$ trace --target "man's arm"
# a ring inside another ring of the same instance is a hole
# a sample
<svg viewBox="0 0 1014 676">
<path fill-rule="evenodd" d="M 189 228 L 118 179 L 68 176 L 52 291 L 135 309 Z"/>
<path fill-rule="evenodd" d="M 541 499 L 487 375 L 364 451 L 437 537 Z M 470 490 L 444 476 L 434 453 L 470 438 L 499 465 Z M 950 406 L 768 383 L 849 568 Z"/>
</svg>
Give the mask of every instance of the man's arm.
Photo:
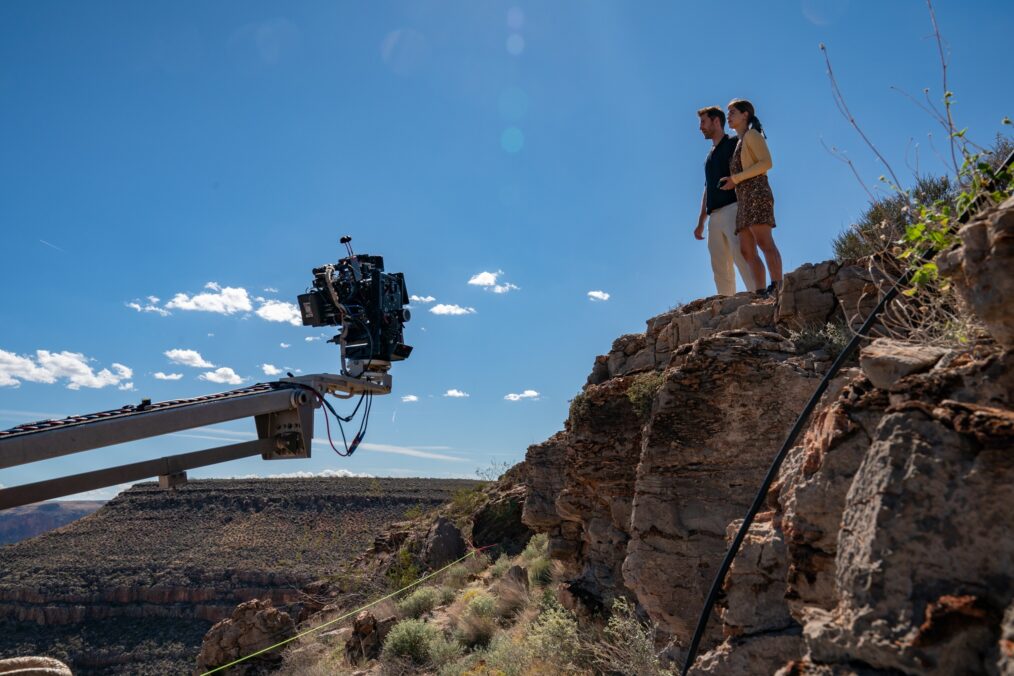
<svg viewBox="0 0 1014 676">
<path fill-rule="evenodd" d="M 699 240 L 703 240 L 704 238 L 703 233 L 705 221 L 707 217 L 706 203 L 707 191 L 706 186 L 704 192 L 702 195 L 701 207 L 697 226 L 694 231 L 694 237 Z"/>
</svg>

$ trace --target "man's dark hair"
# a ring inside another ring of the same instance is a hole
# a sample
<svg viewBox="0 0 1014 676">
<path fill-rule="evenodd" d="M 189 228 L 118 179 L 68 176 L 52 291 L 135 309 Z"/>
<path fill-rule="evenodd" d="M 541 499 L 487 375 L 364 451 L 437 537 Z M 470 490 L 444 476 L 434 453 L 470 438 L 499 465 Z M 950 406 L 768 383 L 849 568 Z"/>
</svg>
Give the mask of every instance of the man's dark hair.
<svg viewBox="0 0 1014 676">
<path fill-rule="evenodd" d="M 712 119 L 718 118 L 723 126 L 726 124 L 726 116 L 724 111 L 720 108 L 716 106 L 710 106 L 708 107 L 702 108 L 697 111 L 698 116 L 706 115 Z"/>
</svg>

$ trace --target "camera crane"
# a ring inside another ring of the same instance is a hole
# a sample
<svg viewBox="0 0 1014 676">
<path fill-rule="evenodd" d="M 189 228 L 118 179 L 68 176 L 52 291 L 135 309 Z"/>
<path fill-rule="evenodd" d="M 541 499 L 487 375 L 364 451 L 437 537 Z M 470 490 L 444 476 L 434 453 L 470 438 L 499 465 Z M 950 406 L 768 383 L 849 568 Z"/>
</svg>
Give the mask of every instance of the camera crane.
<svg viewBox="0 0 1014 676">
<path fill-rule="evenodd" d="M 408 291 L 402 273 L 385 273 L 382 256 L 354 255 L 348 236 L 340 238 L 349 256 L 313 270 L 313 288 L 297 298 L 304 326 L 340 326 L 340 333 L 328 340 L 341 348 L 340 374 L 316 374 L 287 378 L 217 394 L 152 403 L 149 399 L 114 410 L 25 424 L 0 432 L 0 469 L 238 419 L 253 417 L 257 435 L 255 440 L 0 489 L 0 510 L 156 476 L 164 489 L 186 483 L 188 470 L 259 454 L 264 460 L 310 458 L 315 409 L 323 407 L 330 441 L 329 411 L 340 422 L 350 422 L 362 407 L 363 422 L 349 444 L 342 429 L 345 452 L 330 444 L 339 455 L 350 456 L 365 436 L 373 394 L 390 394 L 392 383 L 389 372 L 392 362 L 408 358 L 413 348 L 403 343 L 403 324 L 410 319 Z M 360 396 L 352 415 L 342 417 L 324 397 L 328 394 L 343 399 Z"/>
</svg>

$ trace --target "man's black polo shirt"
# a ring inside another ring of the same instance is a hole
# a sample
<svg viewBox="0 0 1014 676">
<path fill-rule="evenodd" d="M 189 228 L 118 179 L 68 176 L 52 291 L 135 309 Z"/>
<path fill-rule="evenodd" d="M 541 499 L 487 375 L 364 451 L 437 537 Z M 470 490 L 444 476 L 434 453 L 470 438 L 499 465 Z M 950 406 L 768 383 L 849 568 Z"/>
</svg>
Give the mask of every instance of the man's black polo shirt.
<svg viewBox="0 0 1014 676">
<path fill-rule="evenodd" d="M 706 186 L 706 210 L 708 214 L 720 208 L 736 202 L 735 190 L 724 190 L 719 187 L 720 179 L 731 175 L 730 162 L 735 150 L 738 139 L 724 135 L 722 139 L 709 153 L 705 164 Z"/>
</svg>

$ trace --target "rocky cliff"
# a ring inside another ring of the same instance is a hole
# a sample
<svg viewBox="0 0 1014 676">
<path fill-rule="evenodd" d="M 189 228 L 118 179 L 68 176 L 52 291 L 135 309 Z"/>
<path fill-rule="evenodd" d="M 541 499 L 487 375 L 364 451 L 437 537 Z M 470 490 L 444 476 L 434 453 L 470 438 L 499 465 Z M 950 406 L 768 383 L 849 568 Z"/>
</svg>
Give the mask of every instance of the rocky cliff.
<svg viewBox="0 0 1014 676">
<path fill-rule="evenodd" d="M 955 280 L 968 307 L 979 315 L 995 338 L 955 349 L 881 340 L 865 345 L 861 359 L 836 377 L 809 424 L 804 440 L 789 456 L 732 569 L 694 673 L 1014 673 L 1014 415 L 1009 291 L 1014 253 L 1014 199 L 962 230 L 963 247 L 946 255 L 942 270 Z M 619 595 L 633 599 L 671 641 L 677 660 L 689 641 L 714 574 L 783 438 L 829 365 L 837 345 L 805 339 L 806 329 L 837 319 L 853 324 L 866 315 L 883 287 L 882 277 L 866 266 L 829 263 L 802 267 L 788 275 L 777 299 L 760 300 L 748 294 L 700 300 L 648 320 L 645 333 L 619 337 L 608 354 L 596 358 L 586 386 L 574 400 L 564 430 L 528 450 L 525 524 L 550 535 L 550 554 L 565 565 L 569 580 L 563 594 L 572 607 L 595 613 Z"/>
</svg>

